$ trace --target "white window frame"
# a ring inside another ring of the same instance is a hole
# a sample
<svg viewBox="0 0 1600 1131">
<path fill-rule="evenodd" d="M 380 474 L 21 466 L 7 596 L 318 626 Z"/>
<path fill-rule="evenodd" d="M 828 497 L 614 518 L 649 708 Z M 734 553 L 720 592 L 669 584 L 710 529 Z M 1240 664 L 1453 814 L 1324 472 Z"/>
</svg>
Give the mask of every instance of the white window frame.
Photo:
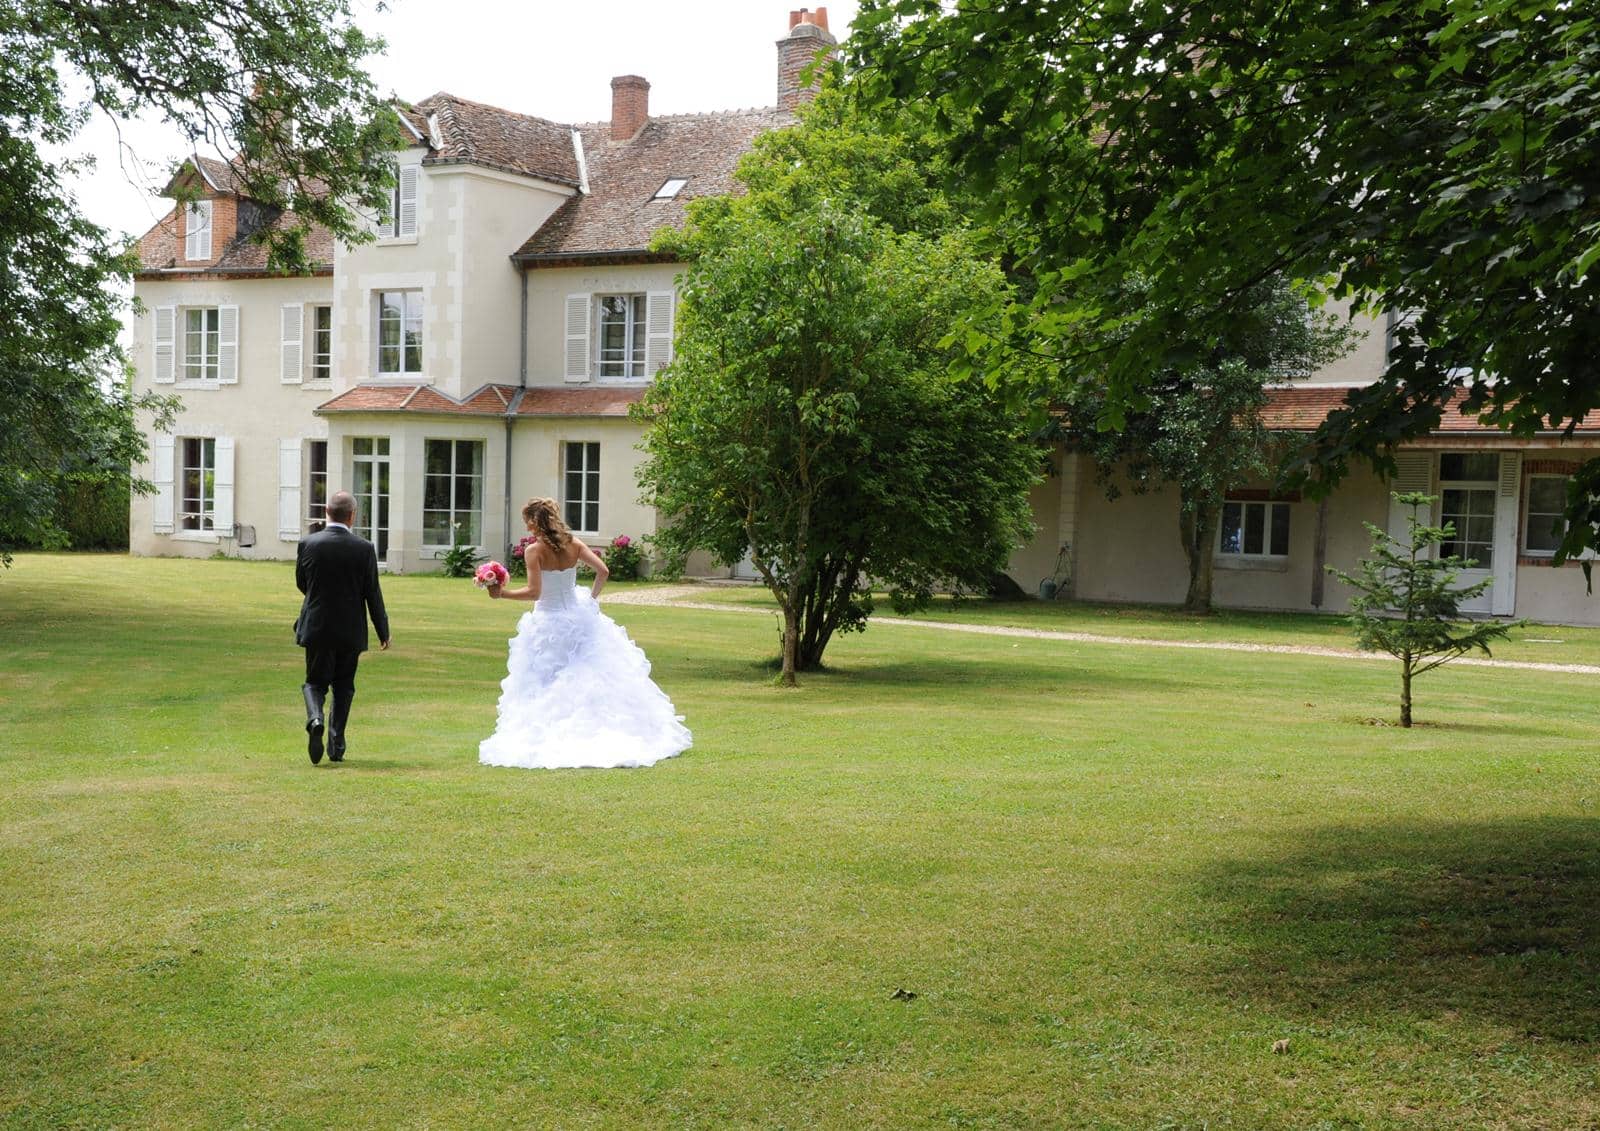
<svg viewBox="0 0 1600 1131">
<path fill-rule="evenodd" d="M 648 295 L 644 292 L 615 292 L 594 295 L 593 312 L 594 360 L 596 379 L 603 382 L 638 383 L 648 379 L 647 361 L 649 352 L 648 331 Z M 607 360 L 604 343 L 606 326 L 605 308 L 608 300 L 625 300 L 623 327 L 626 354 L 622 358 Z M 625 372 L 608 374 L 607 365 L 621 367 Z"/>
<path fill-rule="evenodd" d="M 487 446 L 483 440 L 466 437 L 431 437 L 424 439 L 423 449 L 422 531 L 424 551 L 446 550 L 452 547 L 455 524 L 463 521 L 468 524 L 466 544 L 483 549 L 484 517 L 484 484 L 486 477 Z M 449 472 L 442 476 L 429 473 L 429 445 L 437 443 L 449 444 Z M 477 480 L 476 496 L 478 501 L 477 509 L 458 509 L 455 504 L 457 481 L 462 479 Z M 442 511 L 427 506 L 429 479 L 447 478 L 449 506 Z M 452 540 L 442 543 L 428 540 L 428 517 L 430 513 L 442 513 L 446 515 L 447 527 L 452 531 Z M 474 444 L 478 449 L 478 474 L 462 473 L 457 461 L 458 445 L 463 443 Z M 471 520 L 476 516 L 479 538 L 471 538 Z"/>
<path fill-rule="evenodd" d="M 220 383 L 221 371 L 221 306 L 216 306 L 181 308 L 182 328 L 182 349 L 178 365 L 182 375 L 181 380 L 193 386 L 212 386 Z M 191 345 L 196 331 L 190 328 L 191 317 L 201 316 L 202 328 L 199 333 L 201 348 L 198 362 L 191 360 Z M 204 319 L 209 313 L 214 325 L 210 328 L 204 328 Z M 201 376 L 191 376 L 191 368 L 197 365 L 201 369 Z"/>
<path fill-rule="evenodd" d="M 317 387 L 331 386 L 332 374 L 333 307 L 328 304 L 312 304 L 311 309 L 310 329 L 311 335 L 310 365 L 308 381 Z M 327 324 L 325 328 L 319 322 L 325 315 Z"/>
<path fill-rule="evenodd" d="M 206 261 L 212 259 L 213 229 L 213 206 L 211 200 L 195 200 L 186 205 L 185 228 L 185 259 L 191 261 Z"/>
<path fill-rule="evenodd" d="M 586 537 L 599 536 L 601 483 L 600 474 L 600 442 L 572 440 L 562 443 L 561 462 L 561 496 L 563 517 L 573 532 Z M 575 450 L 581 454 L 578 467 L 574 469 L 572 459 Z M 579 477 L 577 495 L 572 492 L 572 479 L 574 475 Z M 582 520 L 592 516 L 594 520 L 592 526 Z M 573 521 L 575 514 L 579 521 Z"/>
<path fill-rule="evenodd" d="M 1235 498 L 1226 498 L 1219 516 L 1214 546 L 1214 557 L 1227 561 L 1282 563 L 1288 560 L 1292 547 L 1292 505 L 1289 501 Z M 1243 550 L 1245 533 L 1249 529 L 1248 515 L 1250 508 L 1261 508 L 1262 551 L 1256 554 Z M 1231 549 L 1223 544 L 1224 518 L 1228 507 L 1240 507 L 1240 550 Z M 1276 508 L 1283 508 L 1289 530 L 1285 537 L 1290 541 L 1282 553 L 1272 552 L 1272 516 Z"/>
<path fill-rule="evenodd" d="M 1464 558 L 1472 558 L 1475 563 L 1470 569 L 1490 573 L 1496 572 L 1496 554 L 1500 549 L 1499 517 L 1495 501 L 1500 489 L 1499 470 L 1501 455 L 1495 452 L 1457 451 L 1441 453 L 1437 502 L 1434 507 L 1434 522 L 1441 527 L 1446 526 L 1446 493 L 1451 490 L 1488 493 L 1490 501 L 1491 537 L 1488 545 L 1489 555 L 1487 559 L 1473 557 L 1467 548 L 1473 543 L 1467 538 L 1468 531 L 1457 529 L 1454 538 L 1442 541 L 1435 551 L 1440 557 L 1448 554 L 1447 547 L 1455 547 L 1454 551 Z M 1443 461 L 1452 456 L 1486 456 L 1494 459 L 1497 470 L 1495 477 L 1476 480 L 1447 478 Z"/>
<path fill-rule="evenodd" d="M 216 535 L 217 493 L 217 442 L 215 437 L 181 436 L 176 441 L 178 455 L 177 466 L 175 533 L 193 535 Z M 199 472 L 199 494 L 193 497 L 188 493 L 190 471 Z M 199 463 L 191 466 L 191 444 L 198 445 Z M 192 498 L 197 508 L 194 512 L 187 509 Z M 208 471 L 210 475 L 210 490 L 208 495 L 206 478 Z"/>
<path fill-rule="evenodd" d="M 688 178 L 675 176 L 666 178 L 662 184 L 653 195 L 652 200 L 667 200 L 675 198 L 687 186 Z"/>
<path fill-rule="evenodd" d="M 305 511 L 304 520 L 308 525 L 313 522 L 325 522 L 329 475 L 329 441 L 325 439 L 311 439 L 306 442 Z M 314 455 L 321 449 L 322 465 L 319 472 Z M 321 502 L 317 501 L 316 485 L 321 482 Z"/>
<path fill-rule="evenodd" d="M 426 305 L 422 288 L 396 288 L 389 290 L 382 290 L 373 292 L 374 360 L 374 371 L 380 379 L 421 379 L 424 371 L 424 352 L 426 340 L 423 328 L 425 320 Z M 387 347 L 383 344 L 385 296 L 400 296 L 399 341 L 397 346 Z M 417 335 L 417 370 L 406 368 L 406 329 L 414 322 Z M 398 350 L 399 369 L 384 369 L 384 354 L 386 348 Z M 416 296 L 416 313 L 413 319 L 407 308 L 412 295 Z"/>
<path fill-rule="evenodd" d="M 418 230 L 420 167 L 417 163 L 397 163 L 393 166 L 395 182 L 389 191 L 387 215 L 378 217 L 376 227 L 381 242 L 415 242 Z"/>
</svg>

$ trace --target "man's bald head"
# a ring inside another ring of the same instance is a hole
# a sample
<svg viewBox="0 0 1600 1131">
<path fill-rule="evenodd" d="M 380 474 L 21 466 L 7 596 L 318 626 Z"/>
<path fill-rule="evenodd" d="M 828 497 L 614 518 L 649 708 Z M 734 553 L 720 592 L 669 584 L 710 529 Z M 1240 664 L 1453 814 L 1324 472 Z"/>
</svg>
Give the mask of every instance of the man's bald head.
<svg viewBox="0 0 1600 1131">
<path fill-rule="evenodd" d="M 342 489 L 333 493 L 326 506 L 326 512 L 328 520 L 348 525 L 354 516 L 356 506 L 354 496 L 349 492 Z"/>
</svg>

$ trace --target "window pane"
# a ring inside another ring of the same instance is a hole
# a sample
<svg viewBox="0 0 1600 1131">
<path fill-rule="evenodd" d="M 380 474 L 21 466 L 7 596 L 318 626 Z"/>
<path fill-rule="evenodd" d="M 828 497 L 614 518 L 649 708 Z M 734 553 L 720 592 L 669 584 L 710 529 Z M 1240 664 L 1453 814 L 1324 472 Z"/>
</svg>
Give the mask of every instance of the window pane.
<svg viewBox="0 0 1600 1131">
<path fill-rule="evenodd" d="M 586 521 L 583 529 L 593 532 L 599 530 L 599 508 L 597 502 L 587 504 L 585 510 L 585 517 Z"/>
<path fill-rule="evenodd" d="M 354 455 L 372 455 L 372 441 L 370 438 L 354 438 L 352 441 L 352 451 Z"/>
<path fill-rule="evenodd" d="M 481 442 L 471 441 L 458 441 L 456 445 L 456 453 L 457 469 L 459 473 L 475 475 L 481 475 L 483 446 Z"/>
<path fill-rule="evenodd" d="M 437 440 L 427 440 L 425 447 L 425 473 L 429 475 L 448 475 L 451 470 L 451 445 L 449 441 Z"/>
<path fill-rule="evenodd" d="M 445 546 L 452 544 L 449 513 L 425 509 L 423 519 L 424 544 Z"/>
<path fill-rule="evenodd" d="M 582 522 L 582 506 L 580 502 L 569 499 L 564 506 L 564 519 L 569 527 L 579 530 L 583 529 Z"/>
<path fill-rule="evenodd" d="M 1240 503 L 1225 503 L 1222 514 L 1220 548 L 1222 553 L 1237 554 L 1242 552 L 1242 509 Z"/>
<path fill-rule="evenodd" d="M 1244 553 L 1254 555 L 1263 553 L 1264 535 L 1264 506 L 1258 503 L 1244 504 L 1245 527 L 1244 536 Z"/>
<path fill-rule="evenodd" d="M 1447 453 L 1441 456 L 1440 473 L 1441 480 L 1486 481 L 1499 479 L 1499 455 L 1491 453 Z"/>
<path fill-rule="evenodd" d="M 1564 511 L 1566 502 L 1566 491 L 1567 481 L 1565 477 L 1539 476 L 1529 480 L 1529 511 L 1544 514 L 1556 514 Z"/>
<path fill-rule="evenodd" d="M 424 508 L 448 511 L 450 507 L 450 487 L 451 479 L 447 476 L 430 476 L 425 477 L 424 500 Z"/>
<path fill-rule="evenodd" d="M 1565 520 L 1560 516 L 1529 513 L 1526 546 L 1529 550 L 1553 552 L 1558 546 L 1565 532 Z"/>
<path fill-rule="evenodd" d="M 1289 551 L 1289 528 L 1290 508 L 1288 504 L 1278 503 L 1271 505 L 1272 519 L 1271 525 L 1270 554 L 1277 556 L 1286 556 Z"/>
</svg>

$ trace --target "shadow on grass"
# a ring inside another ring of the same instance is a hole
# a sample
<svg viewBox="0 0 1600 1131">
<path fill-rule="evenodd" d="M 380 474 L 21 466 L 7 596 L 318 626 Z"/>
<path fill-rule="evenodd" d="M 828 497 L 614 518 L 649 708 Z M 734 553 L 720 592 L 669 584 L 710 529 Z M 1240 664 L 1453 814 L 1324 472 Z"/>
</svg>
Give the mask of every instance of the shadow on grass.
<svg viewBox="0 0 1600 1131">
<path fill-rule="evenodd" d="M 1075 663 L 1071 658 L 1038 661 L 1007 657 L 970 656 L 959 653 L 948 657 L 927 653 L 912 659 L 851 658 L 798 673 L 799 685 L 846 689 L 850 686 L 905 688 L 970 688 L 976 683 L 992 682 L 1005 693 L 1059 693 L 1066 690 L 1129 688 L 1141 692 L 1160 686 L 1178 687 L 1181 681 L 1163 679 L 1144 671 L 1126 676 L 1101 666 Z M 782 668 L 780 658 L 757 660 L 696 657 L 684 670 L 691 670 L 696 678 L 776 684 Z"/>
<path fill-rule="evenodd" d="M 1600 819 L 1549 818 L 1503 823 L 1332 827 L 1314 832 L 1290 850 L 1220 862 L 1198 878 L 1199 898 L 1210 911 L 1199 934 L 1208 946 L 1198 983 L 1229 999 L 1245 998 L 1309 1021 L 1401 1013 L 1422 1020 L 1472 1013 L 1518 1029 L 1530 1037 L 1586 1044 L 1600 1038 Z"/>
</svg>

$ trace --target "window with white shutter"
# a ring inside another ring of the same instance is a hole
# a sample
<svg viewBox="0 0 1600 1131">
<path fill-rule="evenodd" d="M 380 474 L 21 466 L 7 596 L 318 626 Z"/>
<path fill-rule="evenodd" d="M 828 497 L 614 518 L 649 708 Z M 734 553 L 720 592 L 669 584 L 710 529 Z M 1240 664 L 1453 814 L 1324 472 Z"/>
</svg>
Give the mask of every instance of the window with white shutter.
<svg viewBox="0 0 1600 1131">
<path fill-rule="evenodd" d="M 297 384 L 302 382 L 303 365 L 304 313 L 302 303 L 288 303 L 281 306 L 281 323 L 280 382 L 287 384 Z"/>
<path fill-rule="evenodd" d="M 418 196 L 420 167 L 416 165 L 405 165 L 398 170 L 398 178 L 397 235 L 404 237 L 415 236 L 418 228 Z"/>
<path fill-rule="evenodd" d="M 649 292 L 647 306 L 647 342 L 645 375 L 652 378 L 663 368 L 671 362 L 672 356 L 674 317 L 674 291 Z"/>
<path fill-rule="evenodd" d="M 233 384 L 238 382 L 238 354 L 239 310 L 238 306 L 221 306 L 217 308 L 219 333 L 218 354 L 218 384 Z"/>
<path fill-rule="evenodd" d="M 280 442 L 279 479 L 279 519 L 278 536 L 281 541 L 298 541 L 301 529 L 301 481 L 302 445 L 299 438 L 281 438 Z"/>
<path fill-rule="evenodd" d="M 187 207 L 185 219 L 185 259 L 192 261 L 210 260 L 211 256 L 212 240 L 212 202 L 207 199 L 190 203 Z"/>
<path fill-rule="evenodd" d="M 161 306 L 154 309 L 154 350 L 153 379 L 155 383 L 170 384 L 175 382 L 175 356 L 176 306 Z"/>
<path fill-rule="evenodd" d="M 171 434 L 157 433 L 153 438 L 153 472 L 152 479 L 155 489 L 153 504 L 153 529 L 156 534 L 171 534 L 174 529 L 174 474 L 175 438 Z"/>
<path fill-rule="evenodd" d="M 234 440 L 229 437 L 216 437 L 215 442 L 215 527 L 225 537 L 231 537 L 235 522 L 234 493 Z"/>
<path fill-rule="evenodd" d="M 587 382 L 589 378 L 590 297 L 587 292 L 567 295 L 565 306 L 565 380 L 569 382 Z"/>
</svg>

